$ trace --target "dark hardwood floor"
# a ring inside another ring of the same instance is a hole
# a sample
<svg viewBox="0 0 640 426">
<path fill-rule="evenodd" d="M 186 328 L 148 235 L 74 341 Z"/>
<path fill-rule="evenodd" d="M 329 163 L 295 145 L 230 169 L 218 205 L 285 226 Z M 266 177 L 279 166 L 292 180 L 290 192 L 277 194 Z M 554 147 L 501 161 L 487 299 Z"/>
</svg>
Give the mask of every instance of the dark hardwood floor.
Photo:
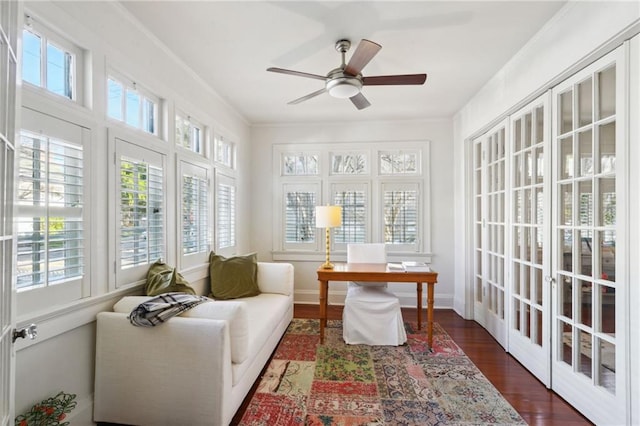
<svg viewBox="0 0 640 426">
<path fill-rule="evenodd" d="M 512 357 L 480 326 L 476 322 L 463 319 L 452 310 L 434 310 L 434 321 L 440 324 L 473 362 L 519 413 L 529 425 L 554 425 L 563 426 L 592 424 L 555 393 L 549 390 Z M 318 305 L 295 305 L 294 318 L 318 318 Z M 232 425 L 238 424 L 255 389 L 255 385 L 234 418 Z M 328 319 L 340 319 L 342 314 L 342 306 L 328 306 Z M 415 318 L 415 309 L 403 309 L 404 318 Z"/>
</svg>

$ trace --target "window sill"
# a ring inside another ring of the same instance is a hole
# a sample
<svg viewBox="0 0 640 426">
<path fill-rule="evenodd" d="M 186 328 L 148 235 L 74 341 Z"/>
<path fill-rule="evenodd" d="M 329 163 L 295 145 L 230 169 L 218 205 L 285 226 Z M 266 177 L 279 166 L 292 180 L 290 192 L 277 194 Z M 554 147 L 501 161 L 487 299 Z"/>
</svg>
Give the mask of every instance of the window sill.
<svg viewBox="0 0 640 426">
<path fill-rule="evenodd" d="M 272 251 L 272 259 L 275 261 L 289 261 L 293 262 L 298 261 L 308 261 L 321 262 L 325 260 L 325 253 L 302 251 L 295 251 Z M 413 261 L 421 261 L 430 264 L 432 261 L 433 253 L 404 252 L 387 252 L 387 260 L 390 262 Z M 340 262 L 347 262 L 347 253 L 338 251 L 340 252 L 331 253 L 330 256 L 331 261 Z"/>
<path fill-rule="evenodd" d="M 88 297 L 50 311 L 43 311 L 22 315 L 17 318 L 16 328 L 20 329 L 32 324 L 36 324 L 38 328 L 38 333 L 36 339 L 32 340 L 28 339 L 20 339 L 15 342 L 15 349 L 18 351 L 39 343 L 81 326 L 94 322 L 98 313 L 112 310 L 113 305 L 121 298 L 125 296 L 139 294 L 144 286 L 132 286 L 126 288 L 117 290 L 103 295 L 92 297 Z"/>
</svg>

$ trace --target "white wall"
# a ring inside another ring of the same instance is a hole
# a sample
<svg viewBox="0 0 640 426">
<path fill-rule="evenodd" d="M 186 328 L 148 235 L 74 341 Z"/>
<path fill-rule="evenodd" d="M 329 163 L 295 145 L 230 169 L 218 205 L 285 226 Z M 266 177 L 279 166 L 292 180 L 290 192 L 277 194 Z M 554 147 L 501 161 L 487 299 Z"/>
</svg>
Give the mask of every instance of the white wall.
<svg viewBox="0 0 640 426">
<path fill-rule="evenodd" d="M 557 13 L 454 117 L 454 158 L 459 159 L 455 164 L 454 174 L 456 226 L 455 245 L 455 310 L 466 318 L 471 318 L 471 296 L 467 278 L 471 276 L 469 256 L 467 250 L 471 244 L 470 235 L 466 230 L 465 208 L 469 189 L 467 172 L 470 168 L 464 161 L 467 143 L 472 136 L 478 135 L 492 123 L 504 117 L 586 65 L 619 45 L 636 31 L 640 14 L 640 1 L 604 1 L 600 2 L 570 2 Z"/>
<path fill-rule="evenodd" d="M 167 106 L 172 115 L 175 105 L 188 112 L 213 130 L 221 132 L 228 139 L 237 143 L 238 151 L 237 234 L 239 250 L 248 251 L 251 245 L 248 225 L 250 216 L 249 163 L 249 128 L 244 118 L 227 105 L 211 88 L 207 87 L 186 67 L 177 60 L 129 18 L 125 10 L 117 2 L 26 2 L 22 6 L 39 20 L 87 50 L 92 77 L 90 85 L 91 101 L 88 108 L 76 108 L 62 105 L 53 98 L 43 100 L 22 89 L 23 102 L 37 105 L 48 113 L 75 121 L 91 130 L 92 217 L 89 226 L 91 234 L 91 283 L 92 295 L 105 293 L 107 289 L 108 251 L 111 246 L 108 240 L 108 226 L 107 183 L 107 132 L 110 125 L 105 119 L 106 71 L 108 65 L 136 80 L 142 85 L 169 102 Z M 52 311 L 33 317 L 17 311 L 19 326 L 36 320 L 40 329 L 37 341 L 16 341 L 16 414 L 24 412 L 35 403 L 62 390 L 77 394 L 78 407 L 70 417 L 73 425 L 91 424 L 95 349 L 95 312 L 108 309 L 116 300 L 112 296 L 106 295 L 82 300 L 76 305 L 65 307 L 64 311 Z M 168 253 L 167 263 L 175 265 L 177 253 L 175 249 Z M 168 166 L 175 168 L 175 159 L 170 148 L 168 152 Z M 167 243 L 176 247 L 174 230 Z"/>
<path fill-rule="evenodd" d="M 252 151 L 252 192 L 251 245 L 261 260 L 271 260 L 273 243 L 273 214 L 279 207 L 274 201 L 273 174 L 279 172 L 272 170 L 273 144 L 340 142 L 423 141 L 430 140 L 430 162 L 428 166 L 431 182 L 431 247 L 433 255 L 432 268 L 439 273 L 438 283 L 435 288 L 435 302 L 437 307 L 451 307 L 453 299 L 453 278 L 454 274 L 453 241 L 454 230 L 453 213 L 453 177 L 452 124 L 450 120 L 334 123 L 318 123 L 264 126 L 253 126 L 251 135 Z M 307 261 L 293 262 L 295 267 L 295 301 L 303 303 L 317 303 L 318 289 L 316 270 L 321 261 Z M 404 304 L 415 306 L 415 286 L 403 286 L 396 289 Z M 342 285 L 330 286 L 329 299 L 330 303 L 342 303 L 344 298 Z M 407 294 L 406 300 L 411 302 L 405 302 L 402 293 Z"/>
</svg>

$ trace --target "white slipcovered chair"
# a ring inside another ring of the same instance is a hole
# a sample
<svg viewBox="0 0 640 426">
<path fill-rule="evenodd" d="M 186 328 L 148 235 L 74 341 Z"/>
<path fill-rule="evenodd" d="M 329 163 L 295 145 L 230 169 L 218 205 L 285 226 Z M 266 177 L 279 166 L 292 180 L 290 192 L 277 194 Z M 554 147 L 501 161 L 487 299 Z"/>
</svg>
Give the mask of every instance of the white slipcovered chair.
<svg viewBox="0 0 640 426">
<path fill-rule="evenodd" d="M 407 339 L 399 301 L 397 297 L 387 289 L 387 283 L 349 282 L 343 313 L 343 339 L 348 344 L 387 345 L 399 346 L 405 343 Z M 386 263 L 386 252 L 384 243 L 374 243 L 370 244 L 349 244 L 347 248 L 347 263 Z"/>
</svg>

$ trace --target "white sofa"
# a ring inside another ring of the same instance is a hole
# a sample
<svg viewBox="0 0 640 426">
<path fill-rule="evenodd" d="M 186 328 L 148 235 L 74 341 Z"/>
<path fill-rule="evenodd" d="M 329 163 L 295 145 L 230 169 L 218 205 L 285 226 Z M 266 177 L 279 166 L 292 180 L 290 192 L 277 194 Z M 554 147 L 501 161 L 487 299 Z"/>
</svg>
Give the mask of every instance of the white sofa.
<svg viewBox="0 0 640 426">
<path fill-rule="evenodd" d="M 96 354 L 94 407 L 94 421 L 136 425 L 228 425 L 267 362 L 293 317 L 293 268 L 291 264 L 258 262 L 258 282 L 261 292 L 258 296 L 233 300 L 206 302 L 153 328 L 132 326 L 127 318 L 132 309 L 149 297 L 137 296 L 125 297 L 114 306 L 114 312 L 104 312 L 97 315 Z"/>
</svg>

